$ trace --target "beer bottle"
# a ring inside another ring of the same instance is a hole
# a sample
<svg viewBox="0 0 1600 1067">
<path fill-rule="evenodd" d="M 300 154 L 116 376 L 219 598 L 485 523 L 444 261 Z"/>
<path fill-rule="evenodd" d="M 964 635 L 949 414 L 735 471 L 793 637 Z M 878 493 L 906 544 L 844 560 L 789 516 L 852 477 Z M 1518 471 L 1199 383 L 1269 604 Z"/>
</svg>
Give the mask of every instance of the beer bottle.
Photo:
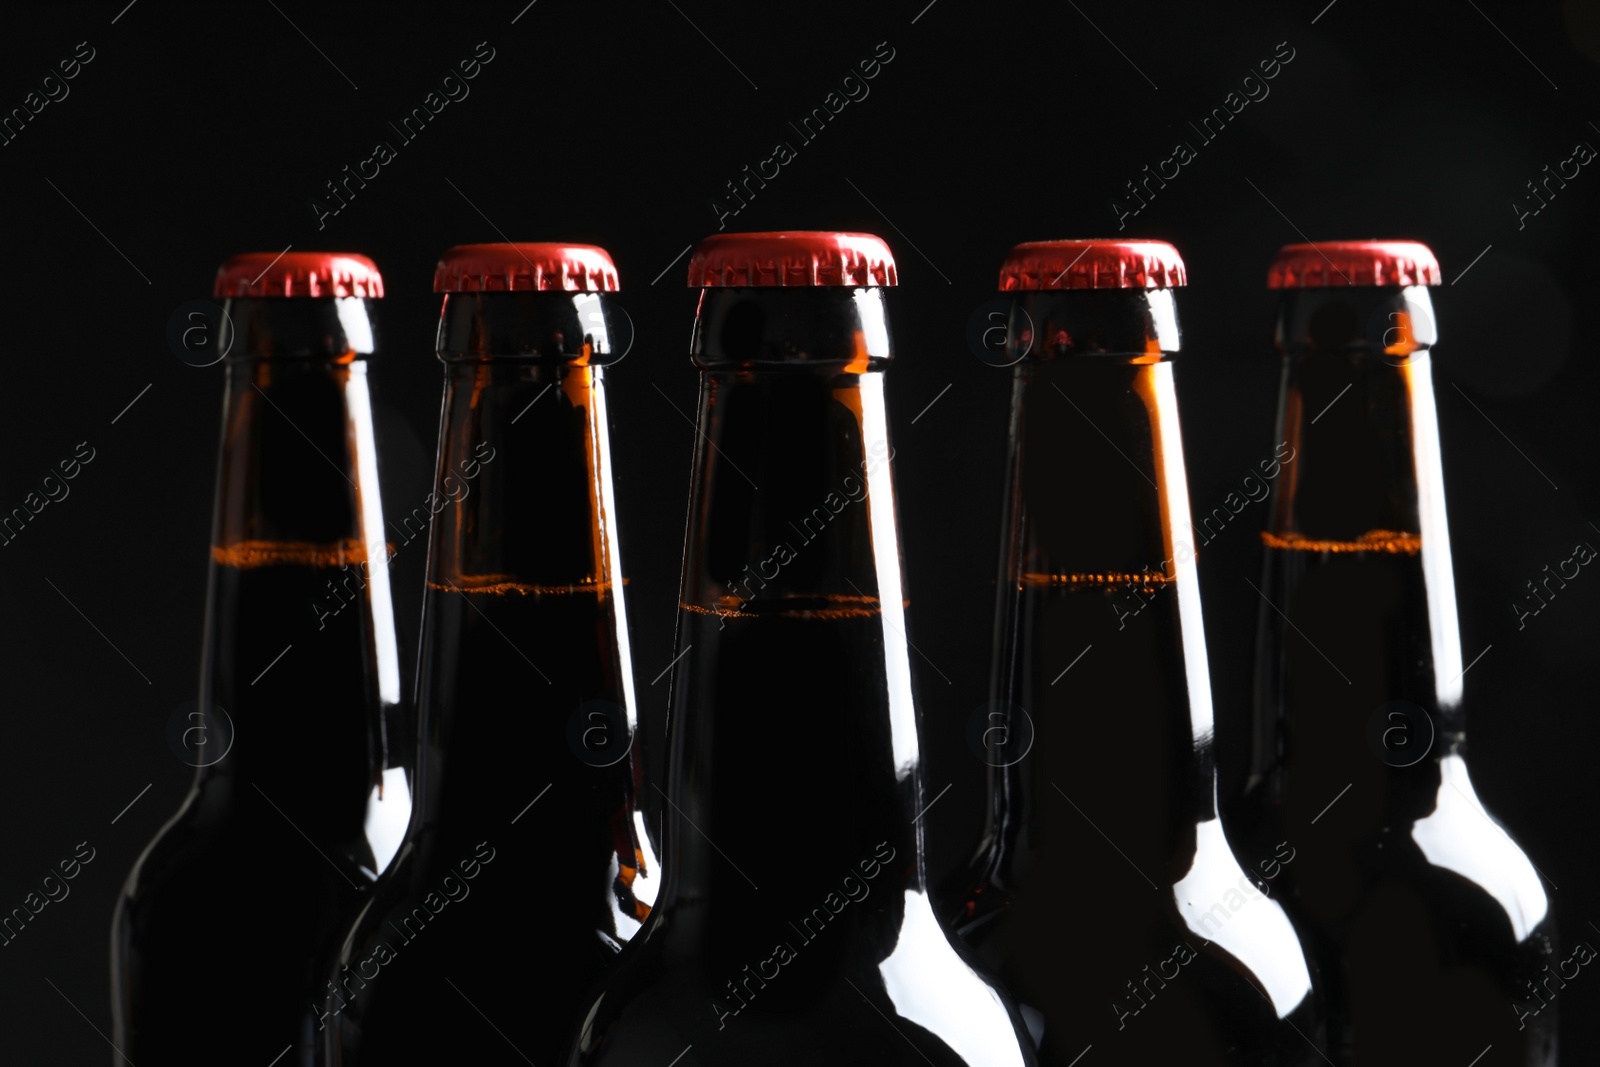
<svg viewBox="0 0 1600 1067">
<path fill-rule="evenodd" d="M 990 768 L 991 809 L 966 892 L 953 900 L 953 923 L 1020 1003 L 1044 1065 L 1066 1067 L 1091 1047 L 1109 1063 L 1320 1065 L 1323 1018 L 1314 979 L 1294 927 L 1279 902 L 1237 859 L 1217 808 L 1213 711 L 1173 369 L 1180 346 L 1174 291 L 1186 283 L 1184 264 L 1172 245 L 1154 240 L 1064 240 L 1019 244 L 1000 269 L 1000 289 L 1013 295 L 1008 343 L 1013 379 L 1008 495 L 1003 527 L 991 702 L 973 718 L 974 747 Z"/>
<path fill-rule="evenodd" d="M 175 722 L 188 760 L 199 768 L 183 803 L 137 860 L 116 903 L 111 939 L 113 1035 L 119 1062 L 173 1065 L 270 1062 L 292 1048 L 307 1052 L 315 945 L 353 917 L 372 883 L 391 861 L 410 813 L 410 791 L 390 732 L 400 727 L 401 687 L 368 383 L 368 358 L 375 350 L 373 311 L 384 286 L 374 263 L 358 255 L 292 252 L 235 255 L 218 272 L 214 295 L 225 300 L 220 346 L 226 354 L 226 383 L 199 691 L 196 709 Z"/>
<path fill-rule="evenodd" d="M 1541 874 L 1480 803 L 1467 768 L 1463 702 L 1466 668 L 1458 622 L 1430 358 L 1438 336 L 1428 287 L 1441 282 L 1437 261 L 1427 246 L 1412 241 L 1353 241 L 1285 246 L 1270 269 L 1268 287 L 1280 291 L 1275 338 L 1284 364 L 1276 435 L 1285 463 L 1265 530 L 1252 767 L 1236 812 L 1258 847 L 1287 839 L 1296 854 L 1279 883 L 1304 916 L 1329 984 L 1333 1056 L 1340 1065 L 1478 1062 L 1478 1067 L 1530 1067 L 1555 1063 L 1555 1020 L 1565 979 L 1577 973 L 1575 961 L 1561 958 Z"/>
<path fill-rule="evenodd" d="M 607 252 L 585 244 L 511 243 L 455 246 L 438 261 L 433 288 L 444 295 L 436 351 L 445 368 L 435 487 L 427 506 L 400 522 L 430 529 L 418 694 L 421 758 L 414 817 L 392 874 L 326 964 L 317 1024 L 328 1064 L 472 1063 L 553 1062 L 585 995 L 648 915 L 660 874 L 636 801 L 640 784 L 633 749 L 636 710 L 614 502 L 605 368 L 626 354 L 626 319 L 613 303 L 619 277 Z"/>
<path fill-rule="evenodd" d="M 954 949 L 926 897 L 919 816 L 924 805 L 916 702 L 913 694 L 884 395 L 891 344 L 885 295 L 896 279 L 893 257 L 880 238 L 851 232 L 719 234 L 702 241 L 690 259 L 690 285 L 701 290 L 691 349 L 701 377 L 670 719 L 665 883 L 652 915 L 606 986 L 577 1015 L 568 1064 L 643 1067 L 770 1064 L 1022 1065 L 1032 1063 L 1010 1004 Z"/>
</svg>

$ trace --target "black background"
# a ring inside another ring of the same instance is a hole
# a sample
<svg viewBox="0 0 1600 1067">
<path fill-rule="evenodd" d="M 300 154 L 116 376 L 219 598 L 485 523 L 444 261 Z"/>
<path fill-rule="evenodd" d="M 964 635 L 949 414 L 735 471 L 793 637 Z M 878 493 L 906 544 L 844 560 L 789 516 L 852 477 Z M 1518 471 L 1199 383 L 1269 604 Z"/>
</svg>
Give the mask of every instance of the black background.
<svg viewBox="0 0 1600 1067">
<path fill-rule="evenodd" d="M 0 41 L 0 109 L 10 110 L 84 40 L 94 60 L 0 152 L 5 242 L 5 379 L 0 391 L 0 511 L 8 512 L 84 440 L 96 457 L 1 553 L 0 910 L 9 911 L 83 840 L 97 851 L 64 900 L 49 906 L 0 952 L 0 1060 L 84 1064 L 107 1058 L 110 905 L 132 861 L 179 801 L 192 773 L 166 746 L 167 718 L 196 688 L 222 369 L 186 367 L 166 345 L 167 320 L 184 301 L 208 296 L 215 266 L 235 251 L 339 249 L 371 254 L 387 279 L 375 386 L 387 511 L 418 507 L 429 490 L 440 391 L 431 267 L 449 244 L 500 239 L 594 241 L 613 252 L 637 342 L 611 376 L 618 494 L 644 729 L 661 730 L 671 649 L 696 383 L 686 352 L 694 301 L 679 253 L 718 225 L 711 199 L 785 139 L 798 154 L 727 227 L 869 230 L 887 238 L 900 263 L 889 396 L 931 797 L 951 783 L 928 816 L 930 872 L 942 876 L 969 851 L 981 814 L 982 766 L 965 747 L 965 720 L 985 697 L 1009 376 L 974 359 L 964 333 L 1015 241 L 1118 233 L 1112 197 L 1182 138 L 1199 153 L 1120 233 L 1174 241 L 1190 267 L 1178 379 L 1194 510 L 1209 511 L 1271 452 L 1277 378 L 1265 268 L 1281 243 L 1372 236 L 1421 238 L 1439 253 L 1437 391 L 1466 657 L 1479 655 L 1467 680 L 1477 791 L 1545 872 L 1566 942 L 1600 943 L 1600 876 L 1591 757 L 1598 731 L 1592 674 L 1600 580 L 1585 573 L 1519 632 L 1509 601 L 1583 539 L 1600 545 L 1594 406 L 1593 247 L 1600 178 L 1588 166 L 1520 230 L 1513 200 L 1582 140 L 1600 146 L 1600 10 L 1580 2 L 1355 0 L 1234 3 L 734 3 L 706 0 L 395 7 L 282 0 L 206 6 L 114 2 L 6 10 Z M 1200 555 L 1225 774 L 1248 703 L 1263 506 L 1253 505 Z M 401 145 L 384 124 L 410 110 L 483 41 L 495 57 L 412 143 Z M 895 57 L 810 145 L 787 128 L 885 40 Z M 1600 978 L 1581 975 L 1560 996 L 1566 1063 L 1597 1061 Z M 1283 41 L 1295 57 L 1211 145 L 1183 126 L 1220 104 Z M 398 157 L 320 230 L 310 202 L 383 138 Z M 195 918 L 235 928 L 238 948 L 195 982 L 227 982 L 254 954 L 250 916 L 218 899 Z M 1110 851 L 1062 899 L 1081 918 L 1131 875 Z M 415 649 L 423 549 L 394 561 L 402 644 Z M 1093 760 L 1139 760 L 1141 738 L 1132 736 Z M 828 709 L 784 729 L 826 731 Z"/>
</svg>

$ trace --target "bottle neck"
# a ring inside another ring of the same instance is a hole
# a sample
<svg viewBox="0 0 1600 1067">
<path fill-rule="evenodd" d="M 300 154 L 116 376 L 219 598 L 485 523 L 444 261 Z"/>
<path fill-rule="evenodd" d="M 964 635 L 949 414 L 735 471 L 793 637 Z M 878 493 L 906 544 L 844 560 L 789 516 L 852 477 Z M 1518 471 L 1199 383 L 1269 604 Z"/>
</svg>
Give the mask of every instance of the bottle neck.
<svg viewBox="0 0 1600 1067">
<path fill-rule="evenodd" d="M 616 557 L 615 511 L 606 388 L 603 367 L 553 361 L 454 361 L 447 364 L 435 485 L 426 504 L 399 519 L 408 537 L 432 529 L 428 580 L 430 587 L 476 591 L 517 588 L 528 594 L 612 596 L 621 570 Z M 506 451 L 523 459 L 521 464 L 495 463 Z"/>
<path fill-rule="evenodd" d="M 514 765 L 516 779 L 572 787 L 574 773 L 589 788 L 591 805 L 611 796 L 626 823 L 641 764 L 627 761 L 636 737 L 637 712 L 616 521 L 604 364 L 615 358 L 613 307 L 604 293 L 520 292 L 447 295 L 437 350 L 446 367 L 435 485 L 424 504 L 398 519 L 406 538 L 429 534 L 419 699 L 425 748 L 423 779 L 429 813 L 461 830 L 494 804 Z M 548 714 L 503 715 L 504 693 L 531 690 Z M 643 827 L 628 827 L 643 841 Z M 448 749 L 449 762 L 433 759 Z"/>
<path fill-rule="evenodd" d="M 921 777 L 890 459 L 883 370 L 891 358 L 881 289 L 707 290 L 702 297 L 693 350 L 702 371 L 673 695 L 671 809 L 677 817 L 666 864 L 672 899 L 697 901 L 760 884 L 763 901 L 775 893 L 797 918 L 861 865 L 889 865 L 896 892 L 922 890 L 921 844 L 917 825 Z M 765 855 L 785 869 L 780 887 L 771 867 L 758 866 Z M 737 915 L 738 903 L 710 914 Z"/>
<path fill-rule="evenodd" d="M 1426 288 L 1345 287 L 1287 292 L 1281 299 L 1277 335 L 1284 364 L 1278 438 L 1294 450 L 1263 536 L 1265 554 L 1258 636 L 1252 768 L 1245 789 L 1259 800 L 1241 807 L 1241 817 L 1262 832 L 1309 823 L 1340 790 L 1349 790 L 1338 817 L 1319 821 L 1318 834 L 1353 841 L 1381 826 L 1408 825 L 1460 793 L 1447 787 L 1440 769 L 1464 756 L 1463 679 L 1465 668 L 1458 623 L 1430 355 L 1436 331 Z"/>
<path fill-rule="evenodd" d="M 604 365 L 614 360 L 615 310 L 604 293 L 538 292 L 447 295 L 441 320 L 437 353 L 447 366 L 435 483 L 426 507 L 403 518 L 407 532 L 432 527 L 428 588 L 449 593 L 456 589 L 495 596 L 575 596 L 612 602 L 624 666 L 629 660 L 615 536 L 615 510 Z M 507 451 L 523 461 L 494 464 Z M 630 724 L 633 709 L 631 675 L 628 682 Z"/>
<path fill-rule="evenodd" d="M 778 371 L 814 366 L 819 373 L 857 373 L 885 369 L 893 357 L 884 288 L 775 287 L 703 289 L 691 341 L 691 352 L 696 365 L 708 370 Z"/>
<path fill-rule="evenodd" d="M 1139 814 L 1117 839 L 1142 870 L 1180 875 L 1193 854 L 1196 826 L 1216 817 L 1213 713 L 1195 559 L 1203 537 L 1192 525 L 1170 357 L 1179 346 L 1171 293 L 1112 290 L 1029 293 L 1014 304 L 1011 334 L 1016 355 L 1009 461 L 1010 486 L 998 588 L 995 665 L 989 713 L 1005 725 L 980 752 L 990 767 L 992 803 L 985 840 L 995 875 L 1006 878 L 1007 852 L 1048 850 L 1082 818 L 1058 793 L 1086 780 L 1084 755 L 1119 748 L 1115 734 L 1141 738 L 1140 757 L 1108 783 L 1091 774 L 1097 788 L 1124 794 L 1071 798 L 1074 803 Z"/>
<path fill-rule="evenodd" d="M 1284 363 L 1278 440 L 1288 442 L 1295 457 L 1271 512 L 1264 540 L 1269 553 L 1343 558 L 1381 569 L 1386 559 L 1420 574 L 1421 604 L 1382 598 L 1365 605 L 1349 605 L 1341 626 L 1411 631 L 1425 660 L 1419 670 L 1428 678 L 1401 683 L 1397 676 L 1375 687 L 1375 697 L 1414 700 L 1452 720 L 1461 702 L 1463 668 L 1430 352 L 1436 337 L 1432 307 L 1426 287 L 1361 288 L 1289 291 L 1281 300 L 1277 336 Z"/>
<path fill-rule="evenodd" d="M 581 365 L 602 365 L 616 362 L 625 356 L 632 335 L 618 306 L 608 293 L 551 290 L 477 293 L 449 293 L 444 298 L 435 351 L 444 362 L 495 360 L 535 361 Z"/>
<path fill-rule="evenodd" d="M 366 357 L 372 352 L 374 332 L 368 300 L 328 299 L 230 299 L 224 317 L 226 386 L 212 553 L 215 564 L 246 567 L 292 562 L 333 567 L 367 564 L 369 556 L 386 561 Z"/>
<path fill-rule="evenodd" d="M 400 668 L 387 566 L 391 550 L 385 537 L 365 354 L 372 348 L 372 331 L 364 300 L 230 300 L 226 316 L 237 334 L 227 359 L 223 426 L 217 480 L 201 691 L 202 707 L 227 720 L 228 756 L 193 753 L 201 782 L 214 778 L 250 780 L 286 812 L 329 826 L 354 819 L 346 836 L 359 838 L 369 796 L 395 785 L 401 771 L 390 762 L 404 744 L 390 738 L 401 700 Z M 376 837 L 362 865 L 376 871 L 388 860 Z M 305 745 L 305 730 L 314 722 L 319 742 Z"/>
</svg>

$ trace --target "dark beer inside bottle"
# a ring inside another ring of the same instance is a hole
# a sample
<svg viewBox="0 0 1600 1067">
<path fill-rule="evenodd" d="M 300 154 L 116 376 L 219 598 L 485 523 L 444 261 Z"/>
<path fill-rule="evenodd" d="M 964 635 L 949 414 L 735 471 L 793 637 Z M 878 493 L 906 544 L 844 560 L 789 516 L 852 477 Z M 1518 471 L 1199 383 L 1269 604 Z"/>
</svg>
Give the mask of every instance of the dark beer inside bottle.
<svg viewBox="0 0 1600 1067">
<path fill-rule="evenodd" d="M 1298 849 L 1278 884 L 1297 902 L 1328 971 L 1334 1057 L 1381 1065 L 1477 1058 L 1519 1067 L 1554 1063 L 1556 989 L 1537 986 L 1559 961 L 1547 898 L 1536 868 L 1483 808 L 1467 774 L 1463 676 L 1477 650 L 1463 650 L 1457 616 L 1430 358 L 1436 334 L 1427 288 L 1358 286 L 1284 291 L 1276 335 L 1284 361 L 1279 437 L 1294 450 L 1263 536 L 1266 556 L 1260 613 L 1254 751 L 1245 795 L 1233 809 L 1245 838 L 1260 846 L 1287 837 Z M 1449 1027 L 1417 1027 L 1417 1018 L 1458 1019 Z"/>
<path fill-rule="evenodd" d="M 1311 597 L 1302 611 L 1344 658 L 1313 638 L 1328 660 L 1295 636 L 1287 619 L 1264 603 L 1261 609 L 1263 653 L 1257 701 L 1264 707 L 1279 707 L 1285 684 L 1319 691 L 1318 698 L 1349 706 L 1371 698 L 1371 710 L 1395 701 L 1397 716 L 1383 721 L 1393 762 L 1414 764 L 1409 774 L 1388 774 L 1363 731 L 1346 729 L 1348 715 L 1296 715 L 1283 729 L 1257 735 L 1257 774 L 1279 767 L 1273 749 L 1302 733 L 1329 771 L 1323 784 L 1350 782 L 1346 767 L 1358 767 L 1370 780 L 1366 803 L 1413 819 L 1432 809 L 1439 784 L 1421 754 L 1437 744 L 1435 755 L 1454 751 L 1462 743 L 1459 711 L 1461 662 L 1443 501 L 1417 472 L 1431 469 L 1437 482 L 1439 460 L 1430 351 L 1436 333 L 1427 288 L 1341 287 L 1290 291 L 1282 298 L 1277 333 L 1285 359 L 1281 438 L 1293 452 L 1265 534 L 1269 588 L 1291 598 Z M 1283 658 L 1305 652 L 1319 660 L 1320 670 L 1307 663 L 1290 680 Z M 1435 525 L 1426 555 L 1423 523 Z M 1346 626 L 1362 616 L 1380 623 Z"/>
<path fill-rule="evenodd" d="M 792 897 L 795 921 L 883 842 L 904 864 L 911 855 L 912 779 L 897 773 L 915 756 L 915 738 L 897 737 L 884 703 L 909 705 L 908 674 L 885 663 L 884 627 L 904 625 L 897 556 L 880 561 L 872 523 L 892 523 L 887 438 L 883 424 L 882 374 L 889 361 L 888 328 L 880 289 L 706 289 L 691 350 L 703 372 L 701 424 L 717 447 L 698 446 L 699 484 L 682 603 L 683 647 L 697 644 L 710 654 L 703 660 L 690 648 L 682 673 L 681 774 L 704 768 L 703 784 L 680 801 L 689 820 L 715 820 L 712 836 L 745 842 L 743 869 L 757 882 L 776 865 L 792 872 L 758 898 L 745 878 L 693 836 L 679 835 L 680 865 L 669 877 L 706 909 L 710 957 L 734 976 L 765 935 L 787 930 L 777 913 L 762 921 L 758 913 Z M 848 937 L 834 936 L 809 955 L 817 981 L 836 970 L 822 962 L 849 949 Z M 893 893 L 882 892 L 863 911 L 899 907 Z M 887 622 L 882 597 L 893 599 Z"/>
<path fill-rule="evenodd" d="M 381 530 L 369 529 L 382 512 L 364 513 L 359 483 L 377 493 L 366 358 L 375 348 L 370 301 L 355 299 L 232 299 L 227 312 L 235 336 L 227 361 L 229 380 L 216 537 L 212 550 L 215 610 L 206 659 L 218 702 L 244 736 L 217 771 L 259 779 L 263 767 L 276 767 L 285 799 L 273 798 L 290 818 L 314 821 L 346 841 L 340 848 L 372 879 L 382 867 L 363 831 L 368 793 L 387 784 L 367 780 L 365 768 L 385 766 L 385 717 L 373 733 L 366 711 L 374 697 L 393 707 L 400 699 L 386 567 L 389 544 Z M 290 722 L 284 722 L 283 698 L 301 684 L 307 689 Z M 371 598 L 367 586 L 376 581 L 379 595 Z"/>
<path fill-rule="evenodd" d="M 562 1050 L 581 1002 L 649 913 L 660 871 L 636 807 L 633 680 L 621 583 L 603 367 L 625 354 L 614 341 L 625 325 L 603 293 L 539 292 L 447 293 L 437 341 L 446 377 L 437 472 L 430 500 L 392 519 L 405 538 L 430 537 L 420 691 L 424 759 L 414 862 L 356 932 L 324 1005 L 345 1063 L 376 1064 L 426 1059 L 501 1062 L 513 1046 L 538 1064 L 551 1063 Z"/>
<path fill-rule="evenodd" d="M 702 373 L 670 733 L 667 881 L 657 913 L 581 1027 L 571 1063 L 644 1064 L 665 1047 L 669 1059 L 689 1045 L 709 1063 L 1013 1063 L 1017 1041 L 1007 1009 L 951 948 L 924 895 L 918 823 L 923 796 L 890 473 L 882 372 L 891 359 L 883 290 L 871 287 L 708 288 L 702 295 L 691 352 Z M 932 1011 L 934 989 L 953 1007 Z"/>
<path fill-rule="evenodd" d="M 1065 1067 L 1091 1046 L 1112 1045 L 1132 1062 L 1316 1064 L 1320 1019 L 1298 939 L 1261 879 L 1247 876 L 1217 821 L 1211 699 L 1194 564 L 1201 538 L 1190 522 L 1172 371 L 1179 338 L 1172 291 L 1159 289 L 1034 291 L 1019 294 L 1011 315 L 1010 350 L 1015 363 L 1007 535 L 1002 557 L 990 728 L 979 751 L 990 769 L 993 811 L 965 893 L 955 897 L 957 929 L 1024 1007 L 1043 1064 Z"/>
<path fill-rule="evenodd" d="M 228 302 L 227 381 L 198 713 L 183 742 L 188 761 L 198 767 L 194 792 L 133 873 L 112 950 L 118 973 L 117 1027 L 129 1058 L 172 1064 L 267 1058 L 306 1041 L 313 952 L 359 904 L 360 894 L 390 862 L 410 811 L 409 789 L 394 753 L 401 696 L 364 357 L 375 347 L 368 301 L 353 299 L 236 299 Z M 233 981 L 205 980 L 238 945 L 238 925 L 224 916 L 238 916 L 262 949 Z"/>
</svg>

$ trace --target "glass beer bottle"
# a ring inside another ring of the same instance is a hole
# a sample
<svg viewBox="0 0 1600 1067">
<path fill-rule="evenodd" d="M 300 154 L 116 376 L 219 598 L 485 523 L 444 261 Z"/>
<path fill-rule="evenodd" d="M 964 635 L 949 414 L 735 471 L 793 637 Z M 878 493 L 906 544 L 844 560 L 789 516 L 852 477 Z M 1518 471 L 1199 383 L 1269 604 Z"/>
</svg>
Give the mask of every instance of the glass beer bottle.
<svg viewBox="0 0 1600 1067">
<path fill-rule="evenodd" d="M 891 357 L 885 291 L 896 282 L 893 258 L 881 239 L 859 233 L 791 232 L 717 235 L 702 242 L 690 258 L 690 285 L 702 289 L 691 345 L 701 381 L 671 712 L 666 879 L 657 906 L 603 991 L 590 995 L 565 1063 L 612 1067 L 854 1064 L 1031 1064 L 1009 1004 L 953 948 L 926 898 L 918 815 L 924 803 L 886 420 L 883 379 Z"/>
<path fill-rule="evenodd" d="M 1536 868 L 1483 808 L 1467 771 L 1463 710 L 1465 668 L 1457 616 L 1431 361 L 1437 333 L 1428 287 L 1441 281 L 1437 261 L 1426 245 L 1407 241 L 1351 241 L 1285 247 L 1269 272 L 1269 286 L 1280 291 L 1275 340 L 1284 360 L 1277 439 L 1293 450 L 1264 534 L 1253 759 L 1245 790 L 1230 807 L 1259 848 L 1286 838 L 1297 854 L 1279 882 L 1304 919 L 1328 981 L 1333 1059 L 1342 1066 L 1474 1062 L 1480 1067 L 1544 1067 L 1555 1064 L 1555 1017 L 1562 976 L 1549 904 Z"/>
<path fill-rule="evenodd" d="M 318 1018 L 326 1064 L 355 1064 L 554 1062 L 587 993 L 648 914 L 661 874 L 636 801 L 640 783 L 634 749 L 636 710 L 613 489 L 605 368 L 625 356 L 629 326 L 613 302 L 619 277 L 607 252 L 587 244 L 512 243 L 456 246 L 439 260 L 433 288 L 444 295 L 437 340 L 444 390 L 430 531 L 418 693 L 420 766 L 414 818 L 394 870 L 326 965 Z"/>
<path fill-rule="evenodd" d="M 1319 1065 L 1323 1021 L 1312 970 L 1285 909 L 1238 863 L 1217 809 L 1213 714 L 1173 368 L 1181 344 L 1173 292 L 1187 280 L 1175 248 L 1161 241 L 1065 240 L 1019 244 L 1001 268 L 1000 289 L 1013 295 L 1007 353 L 1014 364 L 1008 490 L 999 580 L 992 699 L 973 716 L 969 737 L 990 771 L 991 809 L 965 892 L 951 901 L 954 926 L 1019 1002 L 1044 1066 L 1068 1067 L 1091 1046 L 1110 1063 Z"/>
<path fill-rule="evenodd" d="M 111 938 L 113 1033 L 118 1062 L 171 1065 L 268 1062 L 296 1047 L 295 1063 L 309 1050 L 314 947 L 353 917 L 371 884 L 392 860 L 410 812 L 410 792 L 391 732 L 401 729 L 401 684 L 367 372 L 374 345 L 373 310 L 384 286 L 375 265 L 363 256 L 289 251 L 235 256 L 218 271 L 214 295 L 227 301 L 219 346 L 226 354 L 226 385 L 197 710 L 176 720 L 187 762 L 198 766 L 191 791 L 135 864 L 116 903 Z"/>
</svg>

